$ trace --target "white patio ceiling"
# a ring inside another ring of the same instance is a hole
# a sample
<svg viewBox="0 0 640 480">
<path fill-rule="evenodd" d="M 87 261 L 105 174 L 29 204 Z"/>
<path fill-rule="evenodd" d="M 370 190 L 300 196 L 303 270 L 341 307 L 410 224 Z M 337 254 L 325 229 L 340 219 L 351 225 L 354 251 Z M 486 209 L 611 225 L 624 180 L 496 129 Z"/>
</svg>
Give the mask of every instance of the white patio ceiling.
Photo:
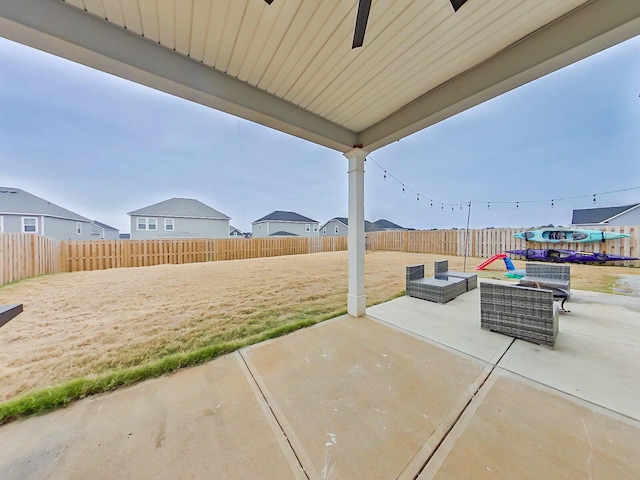
<svg viewBox="0 0 640 480">
<path fill-rule="evenodd" d="M 370 152 L 488 99 L 640 33 L 640 0 L 469 0 L 455 13 L 449 0 L 373 0 L 364 44 L 361 48 L 351 49 L 358 0 L 274 0 L 270 6 L 263 0 L 1 0 L 0 5 L 0 35 L 46 51 L 345 152 L 357 145 Z"/>
</svg>

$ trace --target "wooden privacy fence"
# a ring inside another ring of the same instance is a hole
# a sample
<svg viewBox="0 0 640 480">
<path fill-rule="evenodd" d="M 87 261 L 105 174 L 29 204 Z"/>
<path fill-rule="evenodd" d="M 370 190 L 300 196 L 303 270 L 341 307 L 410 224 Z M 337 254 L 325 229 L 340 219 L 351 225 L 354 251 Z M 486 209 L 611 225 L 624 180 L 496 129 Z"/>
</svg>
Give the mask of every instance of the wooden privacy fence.
<svg viewBox="0 0 640 480">
<path fill-rule="evenodd" d="M 628 233 L 631 237 L 603 242 L 579 243 L 559 243 L 555 244 L 527 242 L 512 235 L 525 229 L 496 229 L 466 230 L 395 231 L 371 232 L 366 234 L 367 250 L 395 251 L 465 256 L 465 244 L 467 255 L 471 257 L 488 258 L 495 254 L 510 250 L 554 248 L 577 250 L 588 252 L 600 252 L 631 257 L 640 257 L 640 226 L 626 227 L 607 227 L 598 229 L 609 232 Z M 629 265 L 640 266 L 639 260 L 631 262 L 607 262 L 608 265 Z"/>
<path fill-rule="evenodd" d="M 306 238 L 302 237 L 235 239 L 194 239 L 61 241 L 29 234 L 16 234 L 0 233 L 0 285 L 43 274 L 116 268 L 230 260 L 347 250 L 347 237 L 336 237 Z M 466 230 L 430 230 L 426 231 L 399 231 L 371 232 L 366 234 L 367 250 L 394 251 L 464 256 Z M 467 256 L 485 258 L 507 250 L 530 248 L 544 248 L 550 244 L 533 244 L 514 238 L 513 234 L 523 229 L 485 229 L 468 231 Z M 606 227 L 605 231 L 628 233 L 633 237 L 624 239 L 572 245 L 566 243 L 554 244 L 555 248 L 575 249 L 592 252 L 596 251 L 632 257 L 640 255 L 640 226 L 634 227 Z M 616 264 L 640 266 L 639 261 Z"/>
<path fill-rule="evenodd" d="M 286 237 L 284 238 L 220 239 L 188 239 L 122 240 L 70 241 L 62 242 L 61 259 L 63 270 L 68 272 L 97 270 L 113 268 L 150 266 L 165 264 L 177 264 L 254 258 L 347 250 L 346 237 L 311 238 L 297 237 Z"/>
<path fill-rule="evenodd" d="M 57 273 L 62 271 L 61 260 L 61 242 L 50 238 L 27 234 L 13 233 L 0 233 L 0 285 L 27 278 L 45 274 Z"/>
</svg>

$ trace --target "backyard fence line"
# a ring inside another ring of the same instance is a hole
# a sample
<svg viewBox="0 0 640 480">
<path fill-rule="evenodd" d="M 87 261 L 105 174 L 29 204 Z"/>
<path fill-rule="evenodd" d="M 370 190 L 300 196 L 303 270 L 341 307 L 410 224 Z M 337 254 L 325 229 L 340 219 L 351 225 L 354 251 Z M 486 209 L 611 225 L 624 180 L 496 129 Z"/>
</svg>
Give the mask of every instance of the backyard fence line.
<svg viewBox="0 0 640 480">
<path fill-rule="evenodd" d="M 487 258 L 507 250 L 537 249 L 552 248 L 578 250 L 588 252 L 597 252 L 634 257 L 640 256 L 640 226 L 591 228 L 607 232 L 628 233 L 631 237 L 603 242 L 577 243 L 558 243 L 551 246 L 547 243 L 534 243 L 513 237 L 514 234 L 523 231 L 523 229 L 475 229 L 467 231 L 463 230 L 423 230 L 368 232 L 366 241 L 368 250 L 393 251 L 462 256 L 466 254 L 470 257 Z M 607 265 L 629 265 L 640 266 L 640 261 L 607 262 Z"/>
<path fill-rule="evenodd" d="M 282 238 L 220 239 L 175 239 L 129 240 L 62 241 L 62 270 L 69 272 L 99 270 L 113 268 L 150 266 L 166 264 L 176 264 L 245 259 L 347 250 L 346 237 L 319 238 L 291 237 Z"/>
<path fill-rule="evenodd" d="M 40 275 L 62 272 L 61 260 L 61 242 L 45 237 L 28 234 L 12 233 L 0 233 L 0 285 Z"/>
<path fill-rule="evenodd" d="M 347 250 L 347 238 L 343 236 L 337 237 L 287 237 L 279 238 L 193 239 L 118 240 L 59 241 L 31 234 L 0 233 L 0 285 L 39 275 L 63 272 L 87 271 L 104 269 L 245 259 L 289 255 L 317 253 Z M 392 251 L 460 256 L 465 255 L 465 238 L 469 235 L 466 250 L 469 257 L 487 258 L 503 251 L 530 248 L 545 248 L 545 244 L 533 244 L 513 237 L 520 229 L 475 229 L 468 232 L 464 230 L 434 230 L 366 232 L 366 247 L 368 251 Z M 595 251 L 632 257 L 640 255 L 640 226 L 630 227 L 606 227 L 601 230 L 632 234 L 630 238 L 582 244 L 558 243 L 553 248 L 574 249 L 591 252 Z M 612 262 L 607 264 L 640 266 L 640 261 L 628 262 Z"/>
</svg>

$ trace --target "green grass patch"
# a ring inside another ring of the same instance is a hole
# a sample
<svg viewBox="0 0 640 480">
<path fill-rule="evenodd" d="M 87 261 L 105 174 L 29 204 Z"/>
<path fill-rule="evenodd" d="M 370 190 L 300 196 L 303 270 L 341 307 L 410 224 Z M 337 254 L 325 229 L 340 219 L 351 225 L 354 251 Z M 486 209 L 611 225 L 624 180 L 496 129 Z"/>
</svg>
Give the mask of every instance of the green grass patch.
<svg viewBox="0 0 640 480">
<path fill-rule="evenodd" d="M 182 368 L 198 365 L 224 354 L 230 353 L 244 347 L 284 335 L 346 313 L 346 309 L 326 315 L 305 318 L 240 339 L 217 343 L 188 351 L 171 354 L 142 365 L 123 368 L 91 378 L 77 378 L 56 386 L 19 397 L 0 404 L 0 425 L 17 419 L 48 412 L 82 398 L 110 391 L 148 379 L 174 372 Z"/>
</svg>

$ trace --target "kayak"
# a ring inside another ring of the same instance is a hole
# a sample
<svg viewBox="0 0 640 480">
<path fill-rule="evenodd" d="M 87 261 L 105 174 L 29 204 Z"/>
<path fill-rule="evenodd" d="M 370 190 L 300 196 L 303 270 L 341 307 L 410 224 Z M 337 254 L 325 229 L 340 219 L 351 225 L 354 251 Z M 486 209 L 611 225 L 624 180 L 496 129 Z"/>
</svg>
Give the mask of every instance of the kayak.
<svg viewBox="0 0 640 480">
<path fill-rule="evenodd" d="M 611 232 L 606 232 L 598 230 L 564 229 L 554 229 L 550 228 L 546 229 L 534 230 L 516 233 L 513 236 L 527 241 L 557 243 L 565 242 L 576 243 L 584 243 L 626 238 L 631 236 L 630 234 Z"/>
<path fill-rule="evenodd" d="M 522 250 L 509 250 L 507 253 L 524 257 L 528 260 L 536 260 L 552 262 L 585 263 L 601 263 L 615 261 L 625 261 L 638 260 L 638 258 L 632 257 L 628 257 L 597 252 L 583 252 L 571 250 L 559 249 L 524 249 Z"/>
</svg>

